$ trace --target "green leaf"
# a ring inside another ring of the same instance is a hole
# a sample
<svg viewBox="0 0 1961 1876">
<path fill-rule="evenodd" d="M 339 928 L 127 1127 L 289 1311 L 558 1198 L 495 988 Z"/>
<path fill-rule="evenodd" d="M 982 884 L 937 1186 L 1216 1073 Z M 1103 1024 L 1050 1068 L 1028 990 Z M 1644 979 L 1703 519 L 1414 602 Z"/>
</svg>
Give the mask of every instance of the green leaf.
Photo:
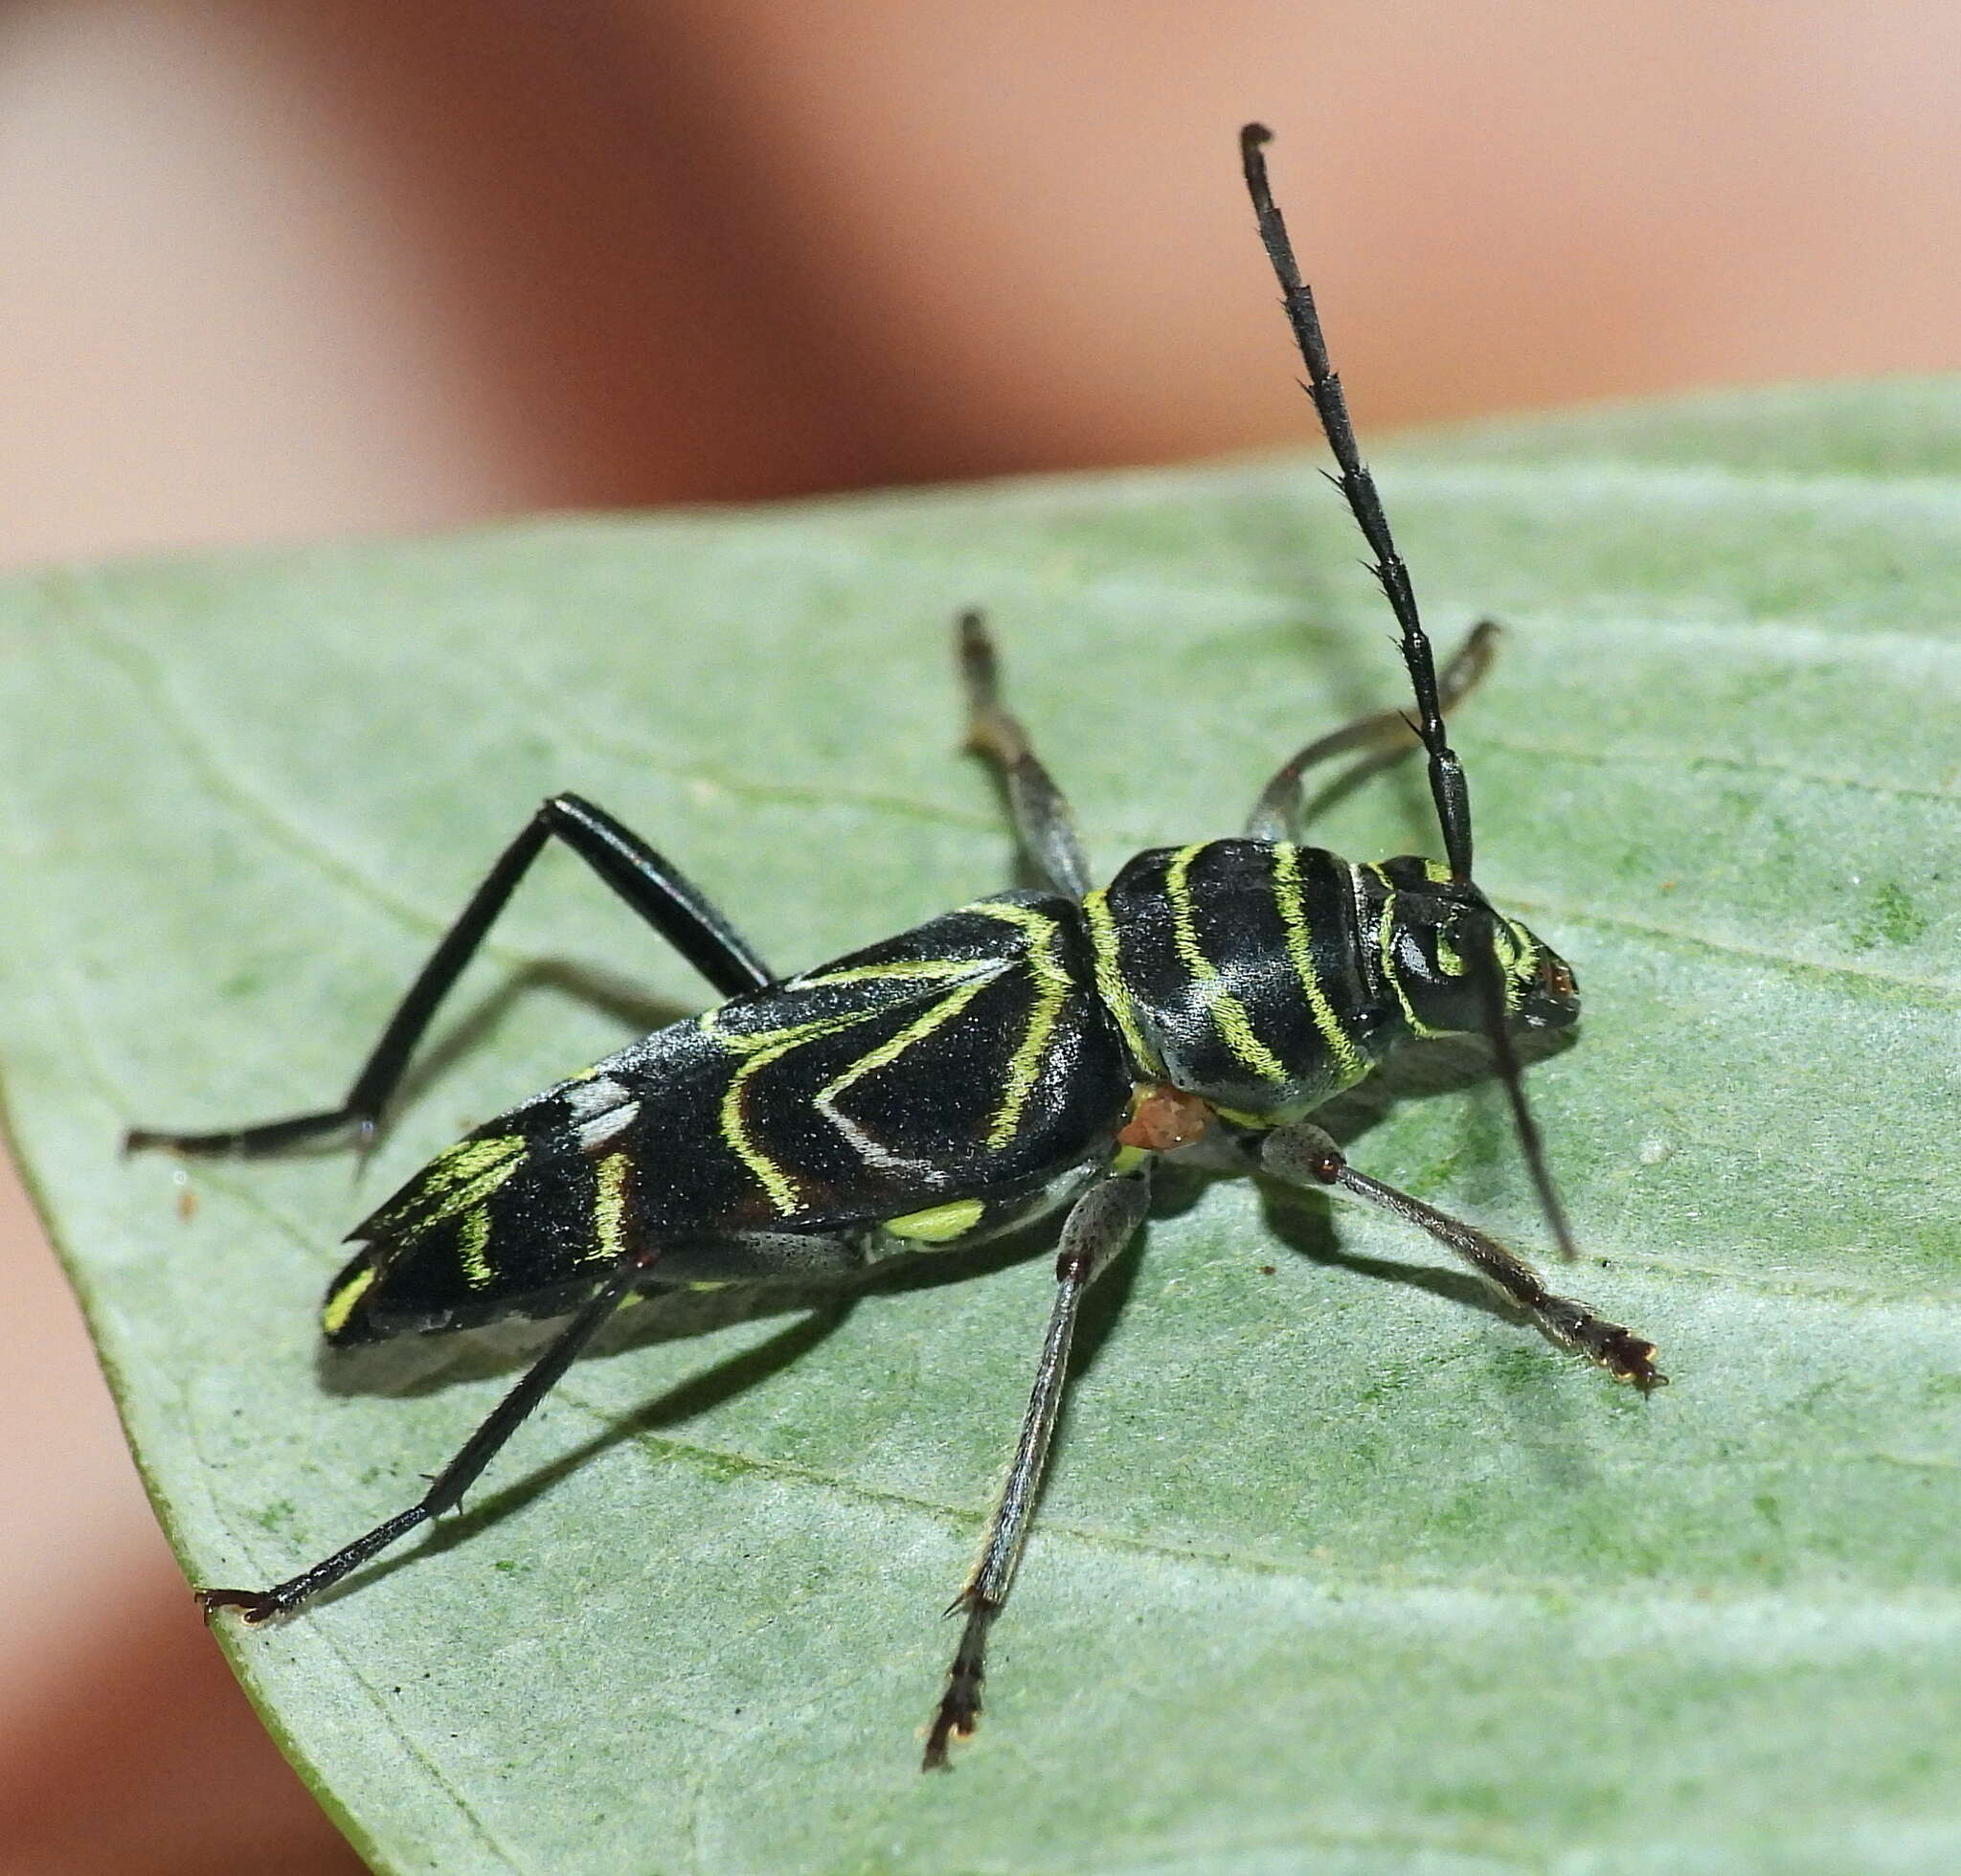
<svg viewBox="0 0 1961 1876">
<path fill-rule="evenodd" d="M 1961 1862 L 1961 1214 L 1953 1155 L 1961 874 L 1961 383 L 1740 396 L 1459 433 L 1385 457 L 1384 491 L 1440 641 L 1489 612 L 1510 627 L 1499 667 L 1455 729 L 1476 794 L 1481 880 L 1573 960 L 1588 1000 L 1581 1041 L 1530 1076 L 1587 1260 L 1560 1281 L 1658 1342 L 1676 1385 L 1646 1400 L 1555 1353 L 1386 1219 L 1229 1183 L 1178 1187 L 1097 1302 L 1039 1527 L 996 1646 L 986 1724 L 947 1778 L 914 1770 L 954 1633 L 937 1614 L 958 1584 L 1019 1416 L 1051 1282 L 1040 1254 L 868 1295 L 836 1326 L 795 1314 L 640 1333 L 583 1362 L 492 1469 L 468 1515 L 275 1631 L 217 1631 L 287 1751 L 383 1870 L 1116 1876 L 1952 1871 Z M 442 540 L 49 574 L 6 596 L 0 1027 L 11 1132 L 87 1305 L 158 1506 L 194 1581 L 260 1584 L 304 1565 L 410 1500 L 511 1379 L 508 1341 L 438 1337 L 341 1365 L 318 1360 L 313 1311 L 349 1223 L 455 1133 L 618 1042 L 622 983 L 662 1016 L 699 1006 L 702 987 L 563 855 L 547 859 L 459 997 L 359 1192 L 344 1157 L 188 1168 L 116 1155 L 122 1128 L 253 1120 L 335 1096 L 435 935 L 541 795 L 577 787 L 672 853 L 787 968 L 882 936 L 1003 880 L 1009 852 L 985 777 L 959 757 L 946 623 L 957 605 L 991 610 L 1016 703 L 1077 801 L 1097 858 L 1233 828 L 1274 760 L 1312 733 L 1404 691 L 1341 508 L 1308 463 L 1290 460 L 707 515 L 544 522 Z M 1353 1141 L 1359 1163 L 1535 1247 L 1544 1233 L 1490 1085 L 1404 1100 Z M 1343 800 L 1319 837 L 1358 857 L 1436 846 L 1420 775 L 1409 766 Z"/>
</svg>

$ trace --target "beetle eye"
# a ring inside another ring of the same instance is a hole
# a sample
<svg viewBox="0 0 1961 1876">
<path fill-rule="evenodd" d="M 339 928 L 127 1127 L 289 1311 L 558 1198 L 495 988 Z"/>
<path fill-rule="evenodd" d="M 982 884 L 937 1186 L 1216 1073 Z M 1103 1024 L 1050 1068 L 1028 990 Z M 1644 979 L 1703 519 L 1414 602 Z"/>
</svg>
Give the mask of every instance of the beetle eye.
<svg viewBox="0 0 1961 1876">
<path fill-rule="evenodd" d="M 1378 1032 L 1387 1026 L 1391 1019 L 1393 1006 L 1386 1004 L 1368 1004 L 1358 1006 L 1350 1020 L 1350 1027 L 1357 1040 L 1362 1040 Z"/>
</svg>

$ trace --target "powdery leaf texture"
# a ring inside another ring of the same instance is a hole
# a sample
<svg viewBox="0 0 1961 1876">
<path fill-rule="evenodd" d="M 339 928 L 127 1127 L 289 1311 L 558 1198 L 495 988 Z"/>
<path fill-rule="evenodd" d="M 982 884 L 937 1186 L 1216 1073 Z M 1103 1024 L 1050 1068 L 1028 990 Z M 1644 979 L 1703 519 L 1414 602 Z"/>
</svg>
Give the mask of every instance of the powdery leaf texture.
<svg viewBox="0 0 1961 1876">
<path fill-rule="evenodd" d="M 580 1363 L 453 1522 L 273 1632 L 217 1631 L 284 1748 L 379 1870 L 668 1876 L 1586 1876 L 1953 1871 L 1961 1858 L 1961 1207 L 1954 1154 L 1961 850 L 1961 384 L 1899 383 L 1730 396 L 1454 433 L 1385 456 L 1384 491 L 1440 643 L 1486 614 L 1508 626 L 1499 665 L 1454 727 L 1475 790 L 1481 882 L 1574 961 L 1588 1001 L 1580 1041 L 1529 1076 L 1588 1262 L 1561 1280 L 1659 1343 L 1675 1386 L 1647 1400 L 1558 1355 L 1389 1220 L 1238 1183 L 1170 1181 L 1141 1247 L 1098 1295 L 1039 1528 L 997 1641 L 987 1720 L 948 1778 L 914 1769 L 954 1633 L 944 1621 L 1013 1435 L 1051 1286 L 1044 1256 L 973 1258 L 824 1317 L 655 1322 Z M 258 1584 L 297 1570 L 413 1498 L 516 1372 L 508 1338 L 440 1338 L 330 1365 L 316 1354 L 316 1300 L 366 1206 L 462 1129 L 705 993 L 565 855 L 548 858 L 445 1016 L 358 1191 L 345 1155 L 188 1168 L 192 1218 L 168 1158 L 117 1159 L 123 1128 L 255 1120 L 335 1097 L 436 934 L 542 795 L 571 786 L 611 807 L 688 870 L 781 968 L 815 962 L 1005 882 L 1010 848 L 983 772 L 959 758 L 950 615 L 989 610 L 1017 706 L 1076 801 L 1099 867 L 1143 846 L 1233 831 L 1272 764 L 1318 729 L 1404 696 L 1386 616 L 1315 463 L 1285 460 L 706 514 L 539 522 L 441 540 L 53 572 L 5 595 L 0 1014 L 10 1129 L 92 1319 L 147 1479 L 192 1580 Z M 1495 1089 L 1459 1078 L 1353 1131 L 1357 1163 L 1540 1250 L 1544 1237 Z M 1409 764 L 1341 800 L 1316 836 L 1358 858 L 1437 848 L 1419 768 Z"/>
</svg>

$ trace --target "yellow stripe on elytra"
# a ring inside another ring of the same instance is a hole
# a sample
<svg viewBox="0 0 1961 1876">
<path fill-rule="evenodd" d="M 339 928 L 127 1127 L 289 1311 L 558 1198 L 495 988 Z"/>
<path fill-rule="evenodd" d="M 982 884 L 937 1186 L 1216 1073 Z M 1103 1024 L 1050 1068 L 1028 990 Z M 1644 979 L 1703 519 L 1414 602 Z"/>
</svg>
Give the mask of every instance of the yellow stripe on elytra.
<svg viewBox="0 0 1961 1876">
<path fill-rule="evenodd" d="M 1116 1019 L 1133 1061 L 1153 1077 L 1162 1078 L 1163 1063 L 1145 1041 L 1138 1023 L 1135 1001 L 1121 975 L 1118 942 L 1106 889 L 1097 889 L 1087 895 L 1083 902 L 1094 957 L 1094 976 L 1100 999 Z"/>
<path fill-rule="evenodd" d="M 802 977 L 798 982 L 800 988 L 814 986 L 885 980 L 941 980 L 966 975 L 985 966 L 989 960 L 907 960 L 879 964 L 855 966 Z"/>
<path fill-rule="evenodd" d="M 487 1254 L 490 1232 L 490 1224 L 487 1210 L 481 1206 L 464 1216 L 459 1229 L 458 1256 L 464 1278 L 472 1289 L 481 1289 L 489 1286 L 493 1275 Z"/>
<path fill-rule="evenodd" d="M 1187 876 L 1192 862 L 1203 849 L 1203 842 L 1179 849 L 1166 870 L 1165 888 L 1173 909 L 1174 942 L 1179 958 L 1194 980 L 1207 992 L 1207 1012 L 1231 1053 L 1248 1069 L 1266 1079 L 1283 1083 L 1288 1078 L 1285 1068 L 1255 1033 L 1241 1001 L 1224 989 L 1220 971 L 1205 955 L 1198 942 L 1193 903 Z"/>
<path fill-rule="evenodd" d="M 878 1007 L 835 1014 L 779 1029 L 746 1032 L 726 1030 L 718 1021 L 727 1006 L 714 1006 L 700 1013 L 695 1022 L 700 1031 L 735 1053 L 747 1053 L 795 1040 L 811 1039 L 882 1013 Z M 857 966 L 807 976 L 797 981 L 796 989 L 881 981 L 938 981 L 964 976 L 986 968 L 989 961 L 964 960 L 906 960 L 878 964 Z"/>
<path fill-rule="evenodd" d="M 425 1230 L 485 1202 L 517 1170 L 526 1153 L 524 1137 L 512 1135 L 464 1141 L 446 1150 L 427 1167 L 413 1195 L 431 1207 L 417 1219 L 417 1228 Z"/>
<path fill-rule="evenodd" d="M 906 1051 L 958 1014 L 991 981 L 991 974 L 958 985 L 906 1028 L 856 1060 L 818 1093 L 815 1098 L 819 1106 L 829 1102 L 862 1077 L 897 1060 Z"/>
<path fill-rule="evenodd" d="M 1026 956 L 1035 981 L 1035 1004 L 1023 1037 L 1008 1066 L 1004 1095 L 994 1116 L 986 1141 L 990 1150 L 1002 1147 L 1013 1137 L 1038 1075 L 1042 1060 L 1059 1014 L 1074 985 L 1056 954 L 1057 921 L 1030 907 L 1004 902 L 976 904 L 971 910 L 1019 927 L 1036 940 Z"/>
<path fill-rule="evenodd" d="M 615 1263 L 624 1258 L 628 1252 L 624 1228 L 625 1207 L 625 1185 L 630 1163 L 626 1152 L 617 1151 L 600 1159 L 596 1169 L 597 1186 L 594 1209 L 596 1258 Z"/>
<path fill-rule="evenodd" d="M 754 1074 L 798 1047 L 883 1014 L 888 1006 L 842 1013 L 778 1029 L 747 1033 L 726 1031 L 718 1024 L 719 1009 L 705 1011 L 697 1022 L 703 1033 L 743 1059 L 724 1090 L 717 1120 L 725 1143 L 756 1179 L 778 1212 L 789 1217 L 801 1209 L 801 1197 L 794 1175 L 765 1153 L 750 1132 L 744 1112 L 745 1085 Z M 829 1102 L 863 1076 L 890 1065 L 924 1038 L 955 1018 L 1001 970 L 1001 961 L 985 958 L 963 960 L 908 960 L 874 965 L 851 966 L 800 980 L 798 987 L 878 981 L 946 981 L 964 979 L 899 1032 L 854 1061 L 815 1096 L 819 1104 Z M 1011 1137 L 1039 1070 L 1039 1060 L 1072 983 L 1054 953 L 1055 921 L 1026 907 L 979 903 L 963 909 L 1036 931 L 1039 940 L 1027 957 L 1038 985 L 1036 1008 L 1008 1071 L 1006 1094 L 994 1119 L 987 1144 L 997 1148 Z"/>
<path fill-rule="evenodd" d="M 466 1140 L 449 1148 L 429 1164 L 402 1206 L 373 1221 L 377 1235 L 407 1228 L 417 1236 L 452 1220 L 459 1220 L 456 1254 L 464 1281 L 473 1289 L 486 1288 L 494 1277 L 488 1255 L 491 1228 L 487 1206 L 494 1193 L 521 1168 L 528 1149 L 523 1136 L 507 1135 Z M 347 1299 L 345 1291 L 329 1300 L 327 1314 L 339 1308 L 343 1324 L 358 1298 Z"/>
<path fill-rule="evenodd" d="M 747 1054 L 724 1090 L 718 1117 L 721 1133 L 727 1145 L 758 1180 L 776 1209 L 785 1216 L 793 1215 L 802 1206 L 799 1191 L 791 1176 L 757 1146 L 749 1132 L 743 1111 L 745 1084 L 750 1077 L 800 1044 L 842 1025 L 810 1025 L 808 1034 L 798 1034 Z"/>
<path fill-rule="evenodd" d="M 349 1321 L 355 1307 L 376 1279 L 377 1270 L 372 1263 L 359 1269 L 337 1290 L 330 1295 L 323 1307 L 321 1319 L 323 1333 L 328 1337 L 336 1336 Z"/>
<path fill-rule="evenodd" d="M 803 1206 L 793 1175 L 762 1150 L 749 1130 L 744 1111 L 745 1084 L 754 1074 L 797 1048 L 884 1014 L 890 1006 L 874 1006 L 769 1031 L 732 1034 L 715 1026 L 716 1010 L 704 1011 L 698 1026 L 716 1042 L 744 1058 L 724 1092 L 717 1119 L 725 1144 L 755 1177 L 778 1213 L 791 1217 Z M 802 984 L 890 980 L 942 981 L 955 976 L 991 974 L 991 961 L 913 960 L 880 965 L 853 967 L 802 981 Z M 950 1017 L 981 986 L 977 982 L 964 994 L 958 991 L 936 1004 L 904 1032 L 867 1053 L 817 1097 L 824 1099 L 863 1073 L 899 1055 L 907 1046 Z"/>
<path fill-rule="evenodd" d="M 1359 1079 L 1365 1067 L 1359 1051 L 1341 1025 L 1326 994 L 1314 961 L 1298 862 L 1298 848 L 1294 843 L 1279 843 L 1274 846 L 1274 887 L 1276 903 L 1285 935 L 1286 948 L 1308 1003 L 1315 1026 L 1332 1053 L 1345 1080 Z"/>
<path fill-rule="evenodd" d="M 729 1033 L 713 1026 L 714 1009 L 704 1013 L 698 1025 L 712 1039 L 743 1059 L 724 1090 L 717 1119 L 724 1142 L 758 1181 L 778 1212 L 790 1217 L 803 1207 L 800 1192 L 793 1176 L 762 1150 L 749 1131 L 744 1111 L 745 1086 L 750 1078 L 795 1049 L 882 1015 L 888 1006 L 876 1006 L 863 1009 L 838 1013 L 783 1028 L 753 1033 Z"/>
</svg>

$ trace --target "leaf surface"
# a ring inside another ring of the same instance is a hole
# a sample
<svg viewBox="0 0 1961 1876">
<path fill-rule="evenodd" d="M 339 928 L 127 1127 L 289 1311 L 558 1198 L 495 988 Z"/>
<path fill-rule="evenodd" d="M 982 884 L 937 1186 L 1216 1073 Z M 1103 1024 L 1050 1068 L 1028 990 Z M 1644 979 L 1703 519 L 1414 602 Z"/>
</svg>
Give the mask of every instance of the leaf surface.
<svg viewBox="0 0 1961 1876">
<path fill-rule="evenodd" d="M 1509 627 L 1498 668 L 1454 727 L 1475 791 L 1481 882 L 1574 961 L 1588 1001 L 1580 1044 L 1533 1069 L 1530 1084 L 1588 1262 L 1557 1279 L 1657 1341 L 1676 1385 L 1646 1401 L 1557 1355 L 1388 1220 L 1230 1183 L 1170 1185 L 1142 1246 L 1095 1299 L 1050 1489 L 994 1656 L 986 1723 L 945 1779 L 913 1770 L 954 1633 L 936 1615 L 959 1582 L 1020 1413 L 1050 1287 L 1039 1254 L 868 1294 L 838 1322 L 794 1313 L 633 1334 L 579 1365 L 444 1533 L 389 1557 L 296 1622 L 220 1638 L 283 1744 L 367 1856 L 384 1871 L 947 1876 L 1532 1876 L 1953 1870 L 1961 1845 L 1961 1201 L 1954 1177 L 1961 817 L 1961 383 L 1760 393 L 1457 432 L 1384 456 L 1384 493 L 1439 641 L 1489 613 Z M 1311 734 L 1403 696 L 1387 623 L 1341 506 L 1302 459 L 733 512 L 539 523 L 441 540 L 52 573 L 5 594 L 0 1029 L 10 1130 L 88 1309 L 147 1480 L 194 1581 L 260 1584 L 301 1568 L 408 1501 L 509 1384 L 518 1351 L 496 1337 L 435 1339 L 332 1365 L 316 1355 L 315 1305 L 349 1224 L 459 1131 L 704 995 L 565 855 L 546 859 L 447 1014 L 359 1191 L 344 1157 L 188 1168 L 115 1153 L 127 1125 L 223 1126 L 332 1099 L 436 935 L 539 797 L 571 786 L 609 806 L 688 870 L 781 968 L 810 964 L 1001 884 L 1010 856 L 985 777 L 960 758 L 946 622 L 958 605 L 990 610 L 1019 708 L 1110 869 L 1137 847 L 1232 831 L 1271 766 Z M 1537 1248 L 1543 1232 L 1490 1085 L 1404 1099 L 1352 1137 L 1359 1164 Z M 1316 835 L 1356 858 L 1436 848 L 1420 772 L 1409 765 L 1341 800 Z"/>
</svg>

